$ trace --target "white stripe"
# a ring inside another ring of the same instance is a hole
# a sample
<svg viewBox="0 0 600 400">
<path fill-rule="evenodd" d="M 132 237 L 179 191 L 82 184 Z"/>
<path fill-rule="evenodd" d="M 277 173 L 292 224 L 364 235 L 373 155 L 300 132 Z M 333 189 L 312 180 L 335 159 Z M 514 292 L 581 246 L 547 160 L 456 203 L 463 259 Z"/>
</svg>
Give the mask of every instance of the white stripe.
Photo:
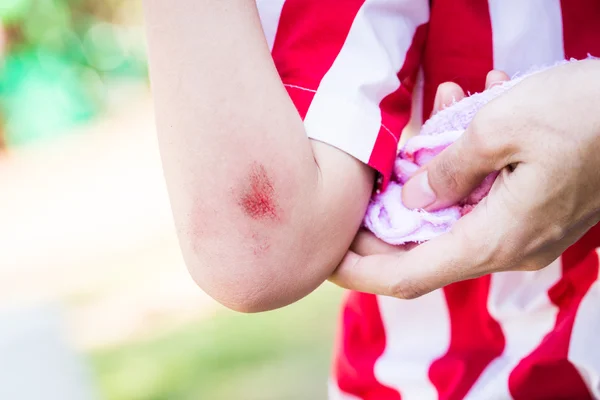
<svg viewBox="0 0 600 400">
<path fill-rule="evenodd" d="M 547 291 L 560 279 L 562 271 L 560 259 L 544 269 L 536 272 L 512 272 L 492 275 L 492 280 L 488 305 L 489 312 L 501 325 L 506 341 L 504 353 L 486 368 L 467 396 L 466 399 L 507 399 L 511 398 L 508 386 L 508 377 L 517 364 L 537 347 L 546 334 L 553 329 L 558 309 L 548 298 Z M 564 58 L 564 48 L 560 0 L 489 0 L 489 6 L 493 37 L 494 68 L 505 72 L 512 76 L 519 73 L 523 73 L 535 66 L 550 65 Z"/>
<path fill-rule="evenodd" d="M 379 296 L 378 300 L 382 320 L 386 334 L 386 348 L 375 364 L 375 375 L 379 382 L 400 392 L 403 400 L 419 400 L 438 399 L 438 394 L 436 389 L 429 379 L 429 369 L 432 362 L 446 353 L 450 343 L 450 321 L 445 296 L 442 290 L 437 290 L 421 297 L 410 301 Z"/>
<path fill-rule="evenodd" d="M 564 59 L 564 48 L 561 5 L 559 0 L 489 0 L 489 8 L 492 26 L 493 40 L 494 67 L 504 71 L 510 75 L 527 72 L 531 67 L 549 65 Z"/>
<path fill-rule="evenodd" d="M 545 336 L 553 330 L 558 312 L 558 308 L 552 303 L 548 296 L 548 290 L 558 282 L 562 275 L 562 268 L 560 260 L 539 271 L 531 272 L 506 272 L 492 275 L 488 307 L 491 316 L 500 324 L 505 337 L 505 348 L 503 354 L 489 364 L 465 398 L 470 399 L 503 400 L 511 398 L 508 385 L 509 375 L 519 362 L 537 348 Z"/>
<path fill-rule="evenodd" d="M 599 343 L 600 333 L 600 278 L 592 285 L 579 306 L 575 320 L 571 336 L 568 358 L 576 367 L 589 389 L 594 398 L 600 399 L 600 347 Z"/>
<path fill-rule="evenodd" d="M 280 19 L 285 0 L 256 0 L 256 3 L 264 32 L 270 51 L 272 51 L 279 24 Z"/>
<path fill-rule="evenodd" d="M 398 0 L 366 0 L 356 16 L 345 42 L 333 65 L 324 77 L 305 117 L 305 126 L 308 136 L 339 148 L 364 162 L 368 162 L 380 129 L 381 122 L 380 101 L 398 88 L 400 84 L 397 75 L 405 60 L 406 53 L 412 42 L 417 26 L 427 21 L 429 12 L 428 1 Z"/>
<path fill-rule="evenodd" d="M 361 400 L 361 399 L 355 396 L 346 393 L 342 391 L 341 390 L 337 384 L 330 380 L 328 386 L 328 400 Z"/>
</svg>

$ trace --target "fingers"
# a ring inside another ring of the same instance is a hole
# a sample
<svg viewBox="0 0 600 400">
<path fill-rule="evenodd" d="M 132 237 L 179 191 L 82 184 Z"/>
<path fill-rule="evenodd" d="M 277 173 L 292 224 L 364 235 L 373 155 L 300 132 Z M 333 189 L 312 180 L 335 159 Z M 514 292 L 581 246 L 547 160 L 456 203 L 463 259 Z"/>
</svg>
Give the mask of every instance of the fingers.
<svg viewBox="0 0 600 400">
<path fill-rule="evenodd" d="M 503 83 L 506 81 L 510 80 L 510 78 L 505 72 L 496 70 L 492 70 L 487 74 L 486 79 L 485 90 L 489 89 L 495 86 Z"/>
<path fill-rule="evenodd" d="M 392 296 L 407 299 L 414 298 L 457 281 L 476 277 L 505 268 L 513 267 L 517 262 L 516 252 L 509 250 L 518 245 L 508 232 L 514 228 L 514 216 L 508 215 L 506 209 L 489 213 L 486 204 L 482 204 L 457 223 L 452 231 L 424 244 L 408 249 L 387 245 L 368 232 L 362 232 L 358 234 L 349 252 L 330 279 L 340 286 L 353 290 Z M 470 129 L 460 139 L 427 165 L 425 169 L 406 184 L 403 191 L 403 201 L 408 207 L 434 209 L 454 204 L 468 195 L 488 175 L 496 169 L 497 162 L 488 146 L 481 146 L 483 138 L 478 130 Z M 464 98 L 465 94 L 457 84 L 449 82 L 439 86 L 434 103 L 434 113 Z M 486 89 L 509 79 L 508 75 L 499 71 L 491 71 L 486 78 Z M 493 221 L 484 221 L 491 216 Z"/>
<path fill-rule="evenodd" d="M 460 139 L 432 161 L 426 168 L 406 183 L 403 192 L 403 203 L 410 208 L 418 208 L 433 210 L 455 204 L 470 194 L 488 174 L 494 171 L 498 160 L 494 158 L 488 158 L 489 153 L 477 150 L 482 143 L 477 138 L 482 136 L 471 128 Z M 452 82 L 448 82 L 439 86 L 434 103 L 434 113 L 442 108 L 462 99 L 465 95 L 460 86 Z M 509 79 L 508 75 L 501 71 L 491 70 L 486 77 L 486 90 Z"/>
<path fill-rule="evenodd" d="M 486 176 L 498 169 L 499 161 L 504 158 L 506 149 L 494 147 L 499 143 L 491 143 L 490 137 L 486 133 L 488 128 L 485 123 L 477 125 L 472 123 L 460 139 L 446 149 L 429 163 L 424 169 L 409 180 L 405 185 L 403 191 L 403 202 L 408 208 L 434 210 L 455 204 L 469 195 L 482 181 Z M 487 89 L 509 79 L 506 73 L 499 71 L 492 71 L 487 75 L 486 84 Z M 449 83 L 440 86 L 438 90 L 438 102 L 442 102 L 448 94 L 457 90 L 456 84 Z"/>
<path fill-rule="evenodd" d="M 351 246 L 350 250 L 359 255 L 362 256 L 377 254 L 396 254 L 407 251 L 416 246 L 416 244 L 409 244 L 398 246 L 389 244 L 379 239 L 372 233 L 366 230 L 361 230 L 356 236 Z"/>
<path fill-rule="evenodd" d="M 458 101 L 462 100 L 465 96 L 465 93 L 459 85 L 453 82 L 446 82 L 438 86 L 434 102 L 432 114 L 434 114 Z M 488 73 L 486 79 L 485 90 L 509 80 L 509 76 L 504 72 L 496 70 L 493 70 Z"/>
<path fill-rule="evenodd" d="M 350 249 L 358 255 L 363 256 L 374 254 L 394 253 L 400 250 L 395 246 L 391 245 L 379 239 L 372 233 L 366 230 L 360 230 L 353 242 Z"/>
<path fill-rule="evenodd" d="M 501 149 L 497 149 L 490 144 L 484 144 L 486 137 L 479 138 L 484 134 L 474 132 L 471 127 L 454 143 L 443 151 L 426 165 L 423 170 L 414 176 L 403 186 L 402 199 L 406 207 L 416 209 L 435 210 L 453 205 L 465 198 L 480 184 L 486 176 L 495 171 L 500 158 L 504 153 Z"/>
<path fill-rule="evenodd" d="M 410 299 L 418 297 L 461 278 L 465 278 L 463 274 L 457 279 L 447 271 L 459 271 L 460 261 L 455 256 L 457 252 L 452 252 L 452 236 L 445 234 L 434 240 L 419 246 L 407 252 L 396 254 L 379 254 L 362 257 L 353 253 L 347 255 L 329 280 L 342 287 L 356 291 L 395 297 L 405 299 Z"/>
<path fill-rule="evenodd" d="M 434 114 L 458 101 L 462 100 L 465 96 L 465 94 L 461 87 L 457 84 L 453 82 L 447 82 L 438 86 L 435 98 L 434 103 L 432 114 Z"/>
<path fill-rule="evenodd" d="M 493 211 L 488 204 L 481 203 L 473 211 L 457 222 L 451 232 L 444 234 L 409 251 L 395 254 L 384 254 L 361 257 L 355 254 L 345 258 L 330 280 L 342 287 L 361 292 L 372 293 L 406 299 L 415 298 L 455 282 L 478 277 L 502 270 L 515 269 L 523 263 L 519 251 L 519 226 L 514 224 L 515 217 L 508 209 L 501 207 L 499 203 L 493 204 Z"/>
</svg>

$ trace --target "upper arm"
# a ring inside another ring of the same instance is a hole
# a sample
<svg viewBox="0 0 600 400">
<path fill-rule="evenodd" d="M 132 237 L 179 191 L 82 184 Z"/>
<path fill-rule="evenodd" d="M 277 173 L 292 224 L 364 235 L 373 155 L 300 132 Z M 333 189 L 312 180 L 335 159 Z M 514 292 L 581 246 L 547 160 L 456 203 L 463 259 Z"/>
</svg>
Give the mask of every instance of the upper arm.
<svg viewBox="0 0 600 400">
<path fill-rule="evenodd" d="M 348 248 L 361 223 L 373 186 L 373 169 L 389 175 L 399 134 L 407 119 L 409 91 L 399 89 L 398 71 L 406 63 L 401 50 L 389 50 L 390 45 L 403 45 L 402 39 L 380 44 L 376 52 L 342 50 L 353 34 L 350 28 L 367 6 L 331 0 L 288 0 L 281 13 L 271 8 L 281 2 L 259 1 L 260 16 L 252 0 L 180 0 L 176 2 L 145 0 L 151 75 L 161 156 L 182 250 L 192 276 L 207 293 L 231 308 L 250 311 L 268 309 L 285 305 L 309 293 L 329 276 Z M 367 31 L 378 29 L 366 14 Z M 372 36 L 362 31 L 356 44 Z M 410 45 L 414 31 L 404 41 Z M 366 75 L 362 69 L 377 68 Z M 393 17 L 382 21 L 393 25 Z M 384 106 L 387 97 L 391 107 Z"/>
</svg>

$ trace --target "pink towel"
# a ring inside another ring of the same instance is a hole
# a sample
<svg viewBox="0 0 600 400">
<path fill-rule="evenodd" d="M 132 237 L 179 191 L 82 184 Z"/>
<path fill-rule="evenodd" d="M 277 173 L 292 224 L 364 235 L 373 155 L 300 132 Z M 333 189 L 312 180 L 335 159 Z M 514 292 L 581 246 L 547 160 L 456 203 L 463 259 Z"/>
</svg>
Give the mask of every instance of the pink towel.
<svg viewBox="0 0 600 400">
<path fill-rule="evenodd" d="M 503 93 L 528 76 L 537 72 L 532 72 L 485 91 L 468 97 L 437 113 L 424 124 L 419 134 L 407 141 L 397 157 L 392 178 L 386 190 L 374 196 L 369 205 L 364 221 L 364 226 L 385 242 L 395 245 L 425 242 L 449 230 L 455 222 L 468 212 L 485 197 L 491 188 L 498 173 L 491 174 L 470 196 L 455 206 L 433 212 L 407 209 L 402 203 L 401 198 L 402 186 L 415 172 L 461 136 L 479 109 L 490 101 Z"/>
</svg>

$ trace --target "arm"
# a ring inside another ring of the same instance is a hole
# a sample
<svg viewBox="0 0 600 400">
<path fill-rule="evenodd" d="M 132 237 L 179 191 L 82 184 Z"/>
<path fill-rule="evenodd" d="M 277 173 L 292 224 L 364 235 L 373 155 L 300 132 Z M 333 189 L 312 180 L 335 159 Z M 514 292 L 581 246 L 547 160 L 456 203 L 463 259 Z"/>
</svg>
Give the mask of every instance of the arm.
<svg viewBox="0 0 600 400">
<path fill-rule="evenodd" d="M 165 176 L 184 257 L 192 276 L 201 288 L 218 301 L 235 310 L 250 312 L 272 309 L 286 305 L 306 295 L 328 278 L 346 252 L 359 227 L 372 190 L 374 173 L 366 164 L 338 149 L 321 142 L 309 140 L 301 119 L 282 83 L 268 49 L 254 2 L 250 0 L 182 0 L 175 2 L 145 0 L 150 59 L 150 67 L 155 103 L 159 143 Z"/>
<path fill-rule="evenodd" d="M 600 60 L 585 60 L 557 66 L 528 77 L 485 105 L 479 110 L 463 135 L 426 165 L 404 185 L 403 198 L 405 206 L 433 210 L 465 199 L 489 172 L 502 171 L 488 195 L 469 213 L 456 222 L 450 231 L 411 249 L 398 249 L 381 242 L 372 235 L 363 233 L 357 237 L 350 252 L 332 279 L 342 286 L 356 290 L 408 299 L 421 296 L 451 283 L 502 271 L 531 271 L 543 269 L 562 255 L 572 267 L 575 260 L 566 249 L 573 248 L 577 255 L 592 253 L 599 243 L 600 222 L 600 176 L 597 172 L 600 167 L 600 118 L 597 111 L 600 106 Z"/>
</svg>

